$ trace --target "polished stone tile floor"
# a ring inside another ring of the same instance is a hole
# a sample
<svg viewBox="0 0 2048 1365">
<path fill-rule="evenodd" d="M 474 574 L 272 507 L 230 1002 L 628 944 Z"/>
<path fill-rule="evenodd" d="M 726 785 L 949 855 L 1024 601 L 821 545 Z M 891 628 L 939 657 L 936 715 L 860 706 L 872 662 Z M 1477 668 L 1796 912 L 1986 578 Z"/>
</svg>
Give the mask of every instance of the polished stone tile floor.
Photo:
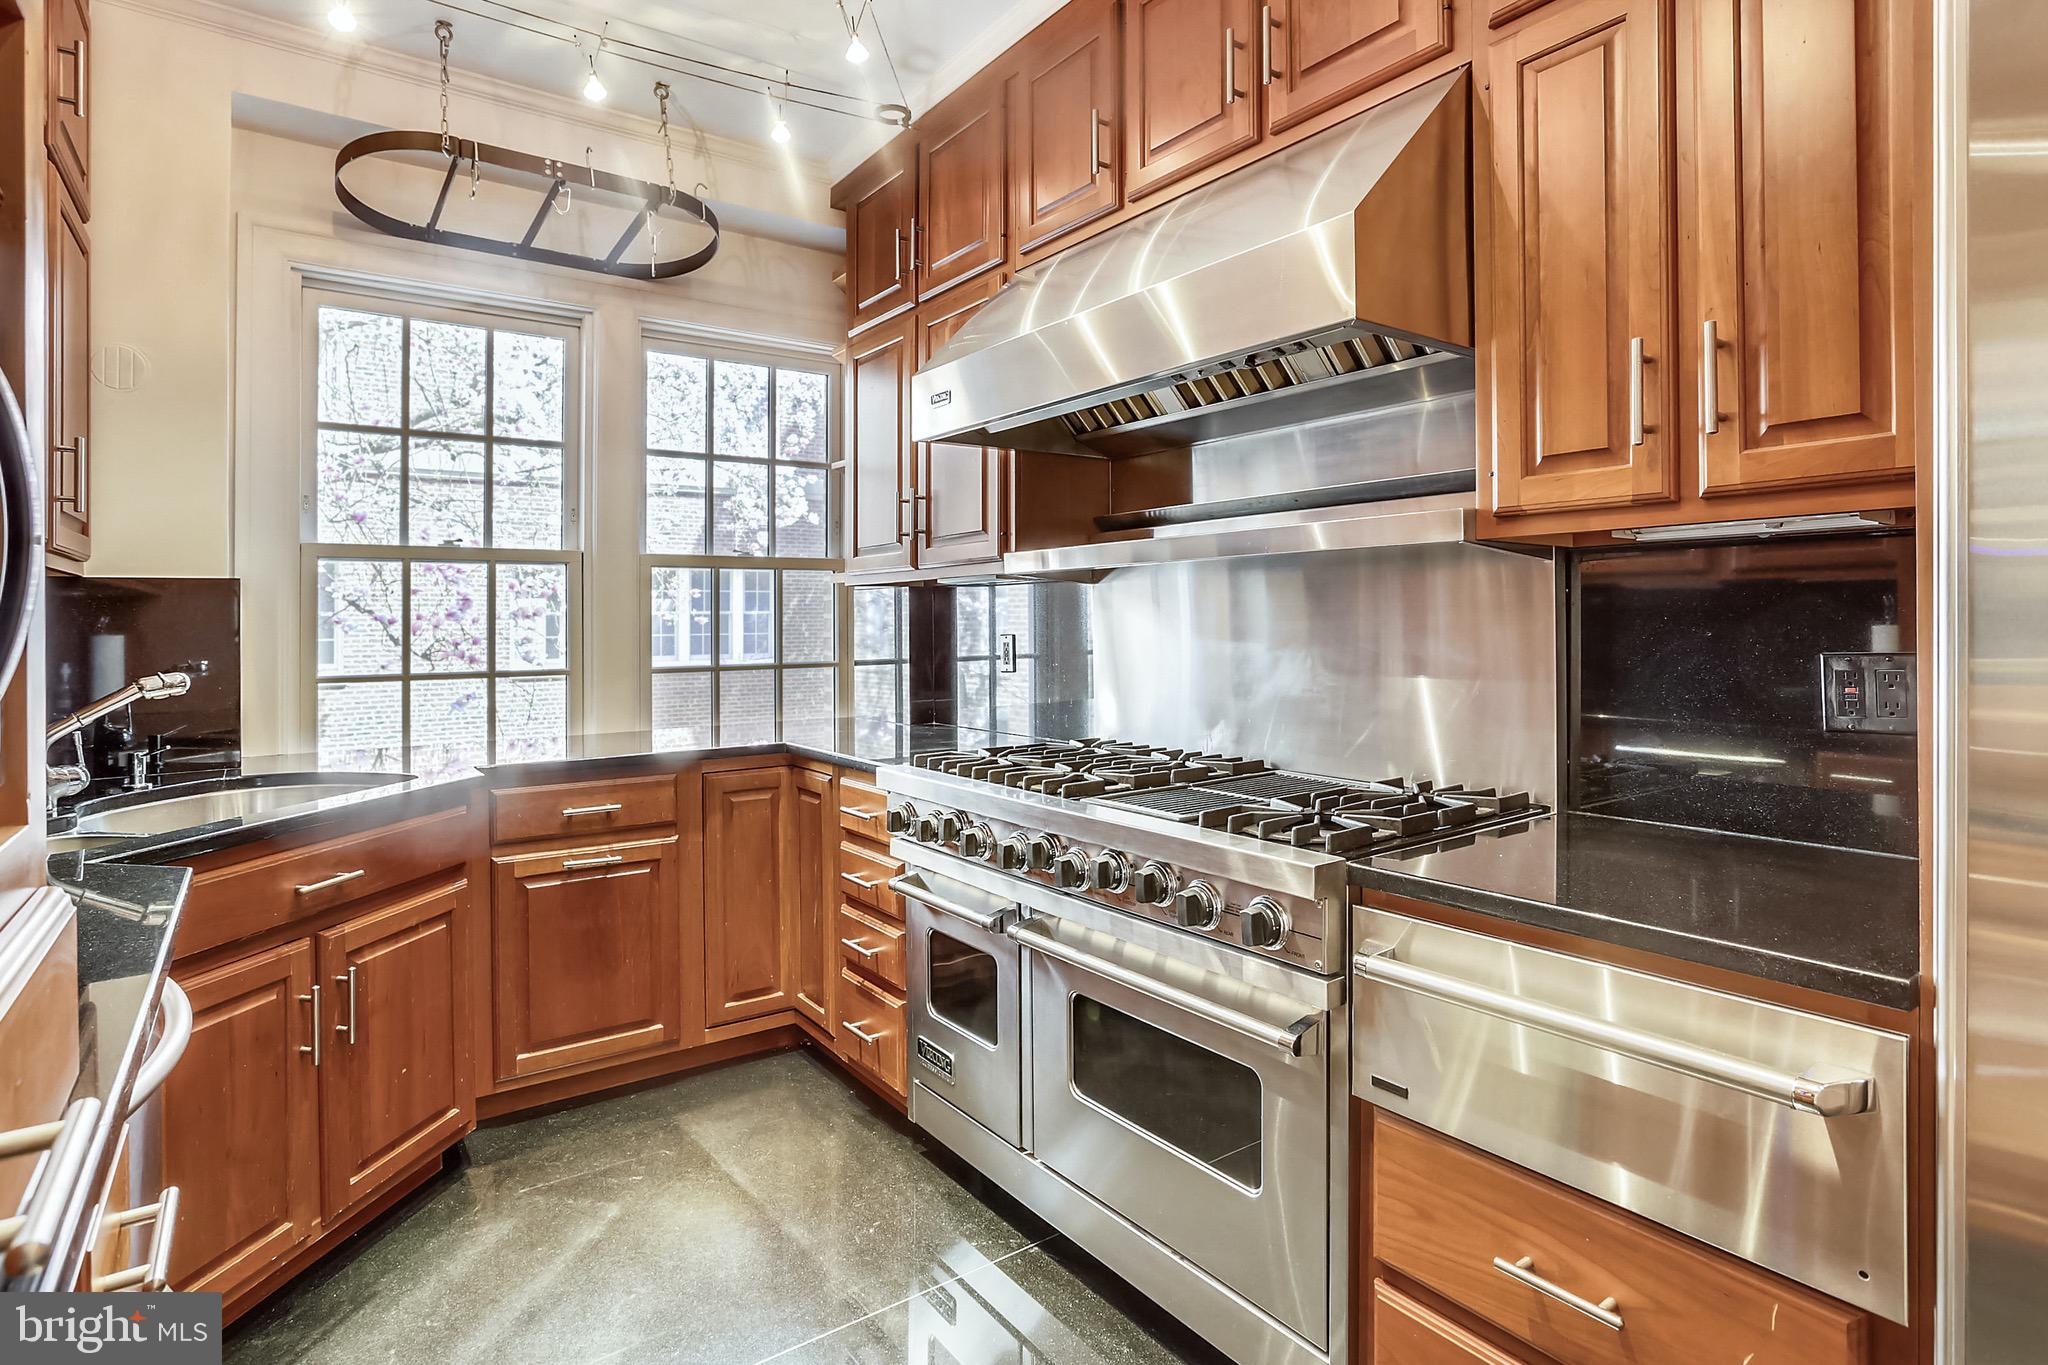
<svg viewBox="0 0 2048 1365">
<path fill-rule="evenodd" d="M 466 1140 L 467 1162 L 440 1177 L 230 1331 L 225 1358 L 234 1365 L 482 1362 L 486 1365 L 688 1362 L 710 1365 L 930 1365 L 934 1362 L 1054 1362 L 1058 1365 L 1216 1364 L 1220 1359 L 1113 1275 L 805 1051 L 723 1067 L 650 1089 L 479 1131 Z"/>
</svg>

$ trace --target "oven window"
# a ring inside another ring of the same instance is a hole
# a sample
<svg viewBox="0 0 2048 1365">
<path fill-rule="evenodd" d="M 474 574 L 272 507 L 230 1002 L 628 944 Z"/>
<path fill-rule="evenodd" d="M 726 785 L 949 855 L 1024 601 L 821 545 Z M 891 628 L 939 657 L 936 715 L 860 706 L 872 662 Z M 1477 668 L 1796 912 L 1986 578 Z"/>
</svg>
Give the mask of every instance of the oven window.
<svg viewBox="0 0 2048 1365">
<path fill-rule="evenodd" d="M 1250 1190 L 1262 1188 L 1263 1101 L 1259 1076 L 1250 1068 L 1090 998 L 1076 994 L 1072 999 L 1071 1047 L 1074 1090 L 1085 1099 Z"/>
<path fill-rule="evenodd" d="M 997 1014 L 998 965 L 992 955 L 937 930 L 928 933 L 929 955 L 928 1008 L 935 1014 L 993 1048 L 999 1045 Z"/>
</svg>

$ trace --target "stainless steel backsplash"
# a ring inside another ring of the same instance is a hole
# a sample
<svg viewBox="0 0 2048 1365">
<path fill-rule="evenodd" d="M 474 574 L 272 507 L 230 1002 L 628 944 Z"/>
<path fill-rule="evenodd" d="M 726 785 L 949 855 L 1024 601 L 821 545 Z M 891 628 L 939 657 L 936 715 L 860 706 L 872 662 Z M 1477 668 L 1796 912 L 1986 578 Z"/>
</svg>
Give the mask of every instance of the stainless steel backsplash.
<svg viewBox="0 0 2048 1365">
<path fill-rule="evenodd" d="M 1549 559 L 1473 546 L 1434 546 L 1119 569 L 1089 589 L 1094 729 L 1112 736 L 1256 755 L 1288 766 L 1361 779 L 1398 775 L 1522 789 L 1551 804 L 1557 797 L 1556 583 Z"/>
</svg>

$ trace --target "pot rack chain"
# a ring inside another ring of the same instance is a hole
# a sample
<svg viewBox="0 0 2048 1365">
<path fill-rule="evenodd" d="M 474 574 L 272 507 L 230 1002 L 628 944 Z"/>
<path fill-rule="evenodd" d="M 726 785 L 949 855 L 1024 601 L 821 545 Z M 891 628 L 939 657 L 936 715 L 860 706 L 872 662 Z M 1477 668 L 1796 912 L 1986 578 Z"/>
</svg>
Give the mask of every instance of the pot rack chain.
<svg viewBox="0 0 2048 1365">
<path fill-rule="evenodd" d="M 862 6 L 897 90 L 898 103 L 891 105 L 828 87 L 767 77 L 746 69 L 613 36 L 499 0 L 473 0 L 491 9 L 479 9 L 452 0 L 430 0 L 437 7 L 554 41 L 578 46 L 581 37 L 602 38 L 601 49 L 611 49 L 616 57 L 678 76 L 749 93 L 771 94 L 778 83 L 784 86 L 787 104 L 893 127 L 910 126 L 908 99 L 873 3 Z M 786 93 L 792 89 L 867 108 L 861 110 L 849 109 Z M 682 68 L 672 63 L 708 69 L 736 79 L 725 79 Z M 500 10 L 533 22 L 525 23 L 489 10 Z M 666 59 L 658 62 L 640 52 Z"/>
</svg>

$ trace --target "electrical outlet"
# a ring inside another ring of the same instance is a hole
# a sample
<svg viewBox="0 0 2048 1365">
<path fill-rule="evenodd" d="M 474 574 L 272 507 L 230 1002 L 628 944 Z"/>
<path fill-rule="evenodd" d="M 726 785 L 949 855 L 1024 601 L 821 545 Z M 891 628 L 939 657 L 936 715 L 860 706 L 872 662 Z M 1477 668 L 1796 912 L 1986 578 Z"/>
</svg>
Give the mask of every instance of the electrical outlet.
<svg viewBox="0 0 2048 1365">
<path fill-rule="evenodd" d="M 1017 636 L 1013 633 L 1003 633 L 998 636 L 999 654 L 999 671 L 1003 673 L 1013 673 L 1017 671 Z"/>
<path fill-rule="evenodd" d="M 1917 671 L 1915 658 L 1909 655 L 1868 653 L 1830 653 L 1820 656 L 1823 726 L 1828 732 L 1911 733 L 1917 730 L 1916 715 Z"/>
</svg>

